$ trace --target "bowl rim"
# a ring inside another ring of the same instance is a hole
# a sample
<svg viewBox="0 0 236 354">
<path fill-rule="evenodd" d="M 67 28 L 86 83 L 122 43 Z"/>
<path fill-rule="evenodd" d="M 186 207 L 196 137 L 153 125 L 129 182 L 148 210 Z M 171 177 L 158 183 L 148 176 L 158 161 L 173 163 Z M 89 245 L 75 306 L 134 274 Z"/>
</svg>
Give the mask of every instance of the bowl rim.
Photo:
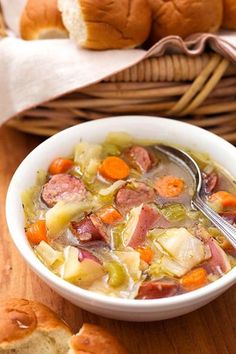
<svg viewBox="0 0 236 354">
<path fill-rule="evenodd" d="M 64 130 L 47 139 L 39 145 L 27 155 L 16 170 L 10 182 L 7 193 L 6 202 L 6 218 L 11 237 L 14 243 L 21 255 L 38 276 L 49 284 L 55 289 L 59 289 L 60 293 L 70 293 L 74 298 L 86 300 L 86 302 L 94 303 L 103 307 L 108 305 L 126 309 L 144 310 L 141 312 L 153 311 L 155 309 L 168 309 L 181 307 L 185 305 L 199 301 L 210 296 L 224 291 L 236 282 L 236 267 L 232 269 L 221 278 L 201 288 L 188 293 L 178 295 L 166 298 L 142 300 L 112 297 L 107 295 L 93 292 L 79 287 L 70 283 L 56 275 L 45 266 L 37 257 L 34 253 L 30 245 L 26 239 L 25 233 L 21 230 L 15 229 L 15 224 L 11 221 L 17 213 L 16 208 L 12 208 L 16 193 L 19 191 L 15 182 L 24 169 L 28 160 L 32 158 L 37 151 L 40 152 L 45 145 L 52 144 L 57 141 L 63 136 L 69 134 L 75 130 L 80 129 L 81 126 L 94 126 L 106 124 L 110 122 L 120 122 L 120 118 L 129 121 L 142 118 L 146 120 L 146 124 L 151 124 L 158 121 L 173 125 L 195 130 L 197 134 L 202 134 L 210 136 L 217 142 L 222 145 L 227 149 L 235 154 L 235 147 L 223 139 L 216 135 L 203 129 L 184 122 L 159 117 L 141 116 L 130 115 L 132 116 L 121 116 L 106 118 L 79 124 Z M 22 235 L 26 244 L 21 245 Z"/>
</svg>

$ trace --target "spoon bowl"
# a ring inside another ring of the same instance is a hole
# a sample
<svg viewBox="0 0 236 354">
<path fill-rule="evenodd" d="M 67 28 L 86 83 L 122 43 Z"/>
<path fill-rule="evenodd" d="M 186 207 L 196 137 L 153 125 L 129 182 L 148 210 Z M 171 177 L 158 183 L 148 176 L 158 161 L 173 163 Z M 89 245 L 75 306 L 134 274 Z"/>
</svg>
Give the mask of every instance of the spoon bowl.
<svg viewBox="0 0 236 354">
<path fill-rule="evenodd" d="M 236 248 L 236 228 L 226 221 L 211 208 L 209 206 L 205 201 L 205 195 L 203 187 L 203 181 L 201 172 L 199 167 L 195 160 L 187 153 L 185 151 L 175 148 L 171 146 L 161 144 L 159 145 L 155 145 L 154 148 L 164 154 L 173 161 L 178 164 L 183 166 L 191 175 L 194 181 L 195 189 L 191 202 L 192 207 L 202 212 L 211 222 L 227 239 L 231 243 L 234 248 Z"/>
</svg>

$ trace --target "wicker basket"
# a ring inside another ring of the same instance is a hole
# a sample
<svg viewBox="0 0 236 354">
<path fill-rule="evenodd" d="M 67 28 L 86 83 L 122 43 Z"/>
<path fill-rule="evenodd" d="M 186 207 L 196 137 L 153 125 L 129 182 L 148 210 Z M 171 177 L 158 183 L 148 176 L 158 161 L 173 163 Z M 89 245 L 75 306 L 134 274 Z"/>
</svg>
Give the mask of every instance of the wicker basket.
<svg viewBox="0 0 236 354">
<path fill-rule="evenodd" d="M 65 128 L 86 121 L 111 116 L 132 114 L 162 116 L 178 119 L 200 126 L 213 132 L 236 144 L 236 66 L 225 59 L 216 54 L 209 52 L 197 57 L 190 58 L 184 55 L 168 55 L 158 58 L 153 57 L 145 60 L 129 69 L 110 77 L 102 82 L 63 96 L 58 99 L 43 104 L 27 111 L 6 123 L 10 126 L 25 132 L 48 136 Z M 3 23 L 0 18 L 0 34 L 5 35 Z"/>
</svg>

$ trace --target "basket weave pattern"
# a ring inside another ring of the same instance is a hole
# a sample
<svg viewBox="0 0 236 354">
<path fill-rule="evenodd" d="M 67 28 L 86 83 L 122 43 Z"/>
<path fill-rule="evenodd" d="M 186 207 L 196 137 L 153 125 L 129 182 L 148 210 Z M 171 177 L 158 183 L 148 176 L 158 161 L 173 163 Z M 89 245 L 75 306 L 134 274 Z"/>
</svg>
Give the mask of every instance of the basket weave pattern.
<svg viewBox="0 0 236 354">
<path fill-rule="evenodd" d="M 102 82 L 74 92 L 29 110 L 9 121 L 8 125 L 23 131 L 48 136 L 67 127 L 89 120 L 97 119 L 115 115 L 135 114 L 140 115 L 157 115 L 179 119 L 200 126 L 213 132 L 236 144 L 236 66 L 219 55 L 211 53 L 205 53 L 197 57 L 188 57 L 184 55 L 165 55 L 159 58 L 149 58 L 134 66 L 108 78 Z M 0 36 L 6 36 L 3 20 L 0 13 Z"/>
</svg>

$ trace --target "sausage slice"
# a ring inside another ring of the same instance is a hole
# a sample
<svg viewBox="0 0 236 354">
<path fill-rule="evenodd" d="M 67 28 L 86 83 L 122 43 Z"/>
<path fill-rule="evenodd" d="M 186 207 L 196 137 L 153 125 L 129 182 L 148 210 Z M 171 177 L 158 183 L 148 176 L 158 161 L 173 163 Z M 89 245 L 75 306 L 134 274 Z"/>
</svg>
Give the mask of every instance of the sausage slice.
<svg viewBox="0 0 236 354">
<path fill-rule="evenodd" d="M 42 201 L 49 207 L 53 207 L 58 201 L 64 200 L 68 200 L 72 199 L 80 201 L 84 199 L 86 195 L 86 188 L 83 182 L 79 179 L 71 175 L 67 174 L 57 174 L 52 177 L 49 182 L 44 185 L 42 190 L 41 197 Z"/>
<path fill-rule="evenodd" d="M 177 283 L 173 281 L 169 280 L 160 280 L 156 281 L 149 281 L 145 282 L 140 286 L 138 294 L 136 298 L 137 299 L 144 299 L 142 300 L 151 299 L 155 299 L 169 297 L 176 295 L 177 292 L 179 287 Z"/>
<path fill-rule="evenodd" d="M 151 156 L 147 149 L 143 148 L 145 147 L 137 146 L 132 146 L 132 147 L 128 149 L 125 153 L 126 158 L 129 160 L 134 167 L 139 169 L 140 171 L 144 173 L 151 169 L 153 164 L 153 161 Z"/>
<path fill-rule="evenodd" d="M 154 201 L 155 197 L 155 193 L 153 189 L 145 184 L 144 182 L 135 182 L 133 185 L 134 189 L 129 188 L 128 186 L 121 188 L 118 192 L 116 196 L 116 204 L 118 208 L 125 211 L 138 206 L 142 204 L 142 203 L 146 203 Z"/>
</svg>

